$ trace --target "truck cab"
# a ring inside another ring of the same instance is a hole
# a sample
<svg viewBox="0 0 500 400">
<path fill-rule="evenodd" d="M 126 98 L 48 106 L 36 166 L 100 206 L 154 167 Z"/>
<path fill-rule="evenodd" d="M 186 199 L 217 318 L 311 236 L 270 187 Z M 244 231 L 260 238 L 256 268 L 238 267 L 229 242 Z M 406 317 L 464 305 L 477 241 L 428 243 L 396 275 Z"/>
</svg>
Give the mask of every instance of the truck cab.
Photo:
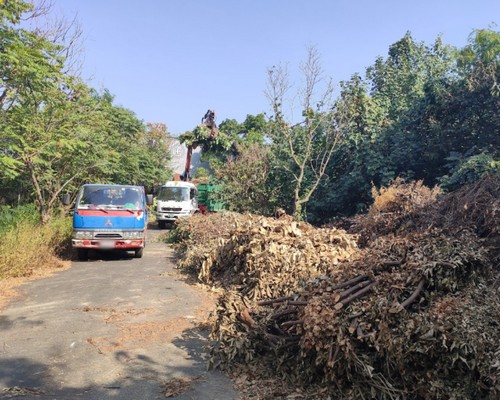
<svg viewBox="0 0 500 400">
<path fill-rule="evenodd" d="M 192 182 L 178 181 L 168 181 L 160 187 L 157 198 L 156 217 L 160 229 L 165 228 L 167 224 L 174 223 L 176 219 L 188 217 L 198 212 L 198 192 L 196 187 Z"/>
<path fill-rule="evenodd" d="M 79 260 L 87 260 L 89 250 L 110 250 L 134 251 L 135 257 L 142 257 L 146 241 L 146 236 L 148 217 L 147 205 L 152 203 L 152 195 L 146 196 L 143 186 L 102 184 L 85 184 L 79 190 L 73 211 L 73 226 L 72 245 L 77 251 Z"/>
</svg>

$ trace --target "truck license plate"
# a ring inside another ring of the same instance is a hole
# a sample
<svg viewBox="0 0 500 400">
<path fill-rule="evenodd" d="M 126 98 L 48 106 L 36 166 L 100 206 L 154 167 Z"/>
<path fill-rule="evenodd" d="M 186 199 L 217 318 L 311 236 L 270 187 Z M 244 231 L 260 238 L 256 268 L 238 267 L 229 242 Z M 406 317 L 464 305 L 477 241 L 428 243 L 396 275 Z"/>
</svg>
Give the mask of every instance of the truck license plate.
<svg viewBox="0 0 500 400">
<path fill-rule="evenodd" d="M 101 244 L 101 248 L 106 249 L 110 249 L 115 247 L 115 242 L 113 241 L 102 241 Z"/>
</svg>

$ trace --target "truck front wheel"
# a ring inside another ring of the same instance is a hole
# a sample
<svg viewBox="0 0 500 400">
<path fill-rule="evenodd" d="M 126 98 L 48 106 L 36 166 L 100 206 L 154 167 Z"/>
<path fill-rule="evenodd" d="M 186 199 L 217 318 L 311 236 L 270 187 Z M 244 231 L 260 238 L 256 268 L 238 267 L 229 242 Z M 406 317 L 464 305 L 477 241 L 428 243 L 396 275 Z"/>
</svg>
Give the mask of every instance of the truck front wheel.
<svg viewBox="0 0 500 400">
<path fill-rule="evenodd" d="M 135 252 L 135 258 L 142 258 L 144 252 L 144 248 L 139 248 L 141 249 L 136 249 Z"/>
<path fill-rule="evenodd" d="M 88 259 L 88 249 L 78 248 L 77 251 L 78 260 L 83 261 L 87 261 Z"/>
</svg>

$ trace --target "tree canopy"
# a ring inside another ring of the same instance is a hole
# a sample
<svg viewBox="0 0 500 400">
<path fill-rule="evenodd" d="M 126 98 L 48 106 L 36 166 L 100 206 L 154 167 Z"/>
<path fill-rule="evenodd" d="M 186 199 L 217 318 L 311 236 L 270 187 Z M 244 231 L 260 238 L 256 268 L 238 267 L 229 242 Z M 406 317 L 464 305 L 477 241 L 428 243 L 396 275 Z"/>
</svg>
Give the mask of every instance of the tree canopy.
<svg viewBox="0 0 500 400">
<path fill-rule="evenodd" d="M 110 182 L 136 184 L 151 186 L 163 180 L 167 173 L 166 165 L 169 157 L 166 142 L 166 129 L 162 130 L 163 138 L 159 139 L 157 134 L 136 117 L 132 111 L 113 105 L 113 97 L 107 90 L 100 94 L 85 84 L 79 77 L 68 74 L 65 68 L 66 59 L 61 51 L 65 44 L 51 41 L 41 31 L 30 31 L 20 26 L 21 17 L 32 10 L 32 4 L 19 0 L 9 0 L 3 5 L 0 17 L 0 123 L 0 166 L 1 198 L 3 203 L 35 202 L 43 220 L 48 220 L 53 210 L 58 204 L 59 195 L 64 191 L 73 193 L 80 184 L 86 182 Z"/>
<path fill-rule="evenodd" d="M 312 219 L 323 220 L 341 214 L 350 214 L 365 209 L 371 202 L 371 185 L 386 185 L 397 177 L 409 180 L 423 180 L 428 185 L 442 184 L 444 188 L 450 189 L 486 171 L 498 170 L 500 129 L 498 80 L 500 51 L 499 47 L 500 33 L 490 30 L 475 30 L 469 39 L 469 43 L 463 50 L 444 45 L 439 37 L 431 46 L 415 42 L 410 33 L 390 47 L 386 58 L 379 57 L 367 70 L 365 77 L 355 74 L 349 81 L 341 82 L 341 92 L 336 105 L 337 115 L 345 140 L 333 157 L 327 172 L 328 178 L 318 191 L 309 208 Z M 473 169 L 470 174 L 464 172 Z"/>
<path fill-rule="evenodd" d="M 225 204 L 238 211 L 248 211 L 270 214 L 279 206 L 298 218 L 305 217 L 310 221 L 323 222 L 340 215 L 347 215 L 366 210 L 372 201 L 372 187 L 385 186 L 397 179 L 425 182 L 429 186 L 440 184 L 444 190 L 451 190 L 482 175 L 499 170 L 500 94 L 498 89 L 499 61 L 499 33 L 489 29 L 473 31 L 465 48 L 458 49 L 445 45 L 439 37 L 430 45 L 415 41 L 410 32 L 390 46 L 385 57 L 378 57 L 364 74 L 355 73 L 349 80 L 340 82 L 338 96 L 330 103 L 333 88 L 324 80 L 317 53 L 311 49 L 302 68 L 307 86 L 300 90 L 302 121 L 289 121 L 283 112 L 290 87 L 286 69 L 279 65 L 269 69 L 267 94 L 272 110 L 271 116 L 248 116 L 243 125 L 234 120 L 227 120 L 220 124 L 221 135 L 218 140 L 202 144 L 205 156 L 216 170 L 216 178 L 227 186 L 223 193 Z M 247 146 L 256 138 L 254 147 Z"/>
<path fill-rule="evenodd" d="M 423 181 L 430 186 L 438 184 L 447 191 L 500 168 L 500 86 L 499 82 L 500 34 L 491 28 L 472 31 L 467 45 L 458 49 L 444 44 L 439 36 L 431 45 L 415 41 L 410 32 L 390 46 L 386 55 L 376 58 L 364 73 L 354 73 L 350 79 L 339 83 L 335 98 L 333 81 L 324 75 L 317 51 L 311 47 L 301 68 L 305 82 L 299 93 L 301 120 L 290 120 L 282 110 L 297 106 L 288 104 L 290 86 L 286 69 L 279 65 L 269 69 L 267 93 L 271 114 L 248 115 L 242 124 L 231 118 L 221 122 L 216 137 L 210 137 L 206 127 L 200 125 L 180 136 L 181 142 L 201 146 L 204 160 L 209 161 L 214 178 L 225 185 L 224 201 L 235 210 L 269 214 L 279 207 L 298 217 L 321 223 L 337 216 L 364 211 L 372 201 L 372 187 L 386 185 L 397 178 Z M 114 104 L 114 97 L 108 90 L 98 92 L 69 70 L 72 41 L 64 40 L 64 34 L 45 33 L 39 29 L 28 29 L 21 21 L 38 15 L 30 2 L 23 0 L 4 0 L 0 11 L 0 205 L 35 204 L 45 221 L 50 217 L 62 192 L 74 193 L 83 182 L 133 183 L 152 188 L 170 176 L 167 125 L 156 122 L 143 123 L 132 111 Z"/>
</svg>

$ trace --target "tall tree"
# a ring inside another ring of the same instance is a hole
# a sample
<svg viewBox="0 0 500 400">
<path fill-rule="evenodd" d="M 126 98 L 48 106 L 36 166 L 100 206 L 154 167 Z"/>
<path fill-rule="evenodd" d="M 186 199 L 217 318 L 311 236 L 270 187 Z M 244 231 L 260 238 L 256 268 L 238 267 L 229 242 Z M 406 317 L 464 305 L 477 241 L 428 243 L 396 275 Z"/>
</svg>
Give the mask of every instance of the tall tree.
<svg viewBox="0 0 500 400">
<path fill-rule="evenodd" d="M 33 9 L 30 4 L 22 1 L 13 0 L 6 2 L 2 11 L 0 29 L 0 66 L 2 79 L 0 89 L 0 147 L 3 151 L 0 160 L 2 168 L 1 180 L 27 177 L 33 186 L 33 194 L 44 220 L 47 220 L 51 210 L 62 187 L 53 183 L 53 177 L 60 177 L 55 166 L 61 163 L 68 151 L 76 151 L 80 143 L 71 143 L 67 135 L 74 119 L 67 119 L 68 114 L 72 114 L 84 104 L 81 96 L 85 97 L 85 86 L 61 72 L 65 61 L 59 55 L 60 45 L 50 41 L 39 32 L 28 31 L 19 26 L 22 14 Z"/>
<path fill-rule="evenodd" d="M 426 91 L 425 100 L 418 108 L 418 115 L 414 122 L 414 128 L 419 134 L 422 152 L 422 162 L 426 165 L 421 176 L 431 182 L 446 182 L 450 189 L 470 178 L 480 176 L 481 169 L 490 170 L 489 164 L 495 165 L 495 160 L 500 160 L 500 119 L 498 111 L 500 107 L 500 91 L 499 87 L 500 65 L 500 33 L 486 29 L 473 31 L 469 38 L 469 44 L 456 51 L 456 63 L 452 73 L 448 79 L 439 81 L 430 81 Z M 458 173 L 462 178 L 453 178 L 454 173 Z"/>
<path fill-rule="evenodd" d="M 425 142 L 436 136 L 432 132 L 427 133 L 418 127 L 422 112 L 422 108 L 426 103 L 429 90 L 445 87 L 453 76 L 453 61 L 451 49 L 443 44 L 439 37 L 430 48 L 422 43 L 416 43 L 408 32 L 402 39 L 391 45 L 386 58 L 378 57 L 373 65 L 368 68 L 365 79 L 356 73 L 349 81 L 341 83 L 341 94 L 336 104 L 337 117 L 342 118 L 341 129 L 345 139 L 328 172 L 329 178 L 321 188 L 311 206 L 311 211 L 322 216 L 356 212 L 365 209 L 371 201 L 371 185 L 385 185 L 398 176 L 408 179 L 420 179 L 429 175 L 432 163 Z"/>
<path fill-rule="evenodd" d="M 159 184 L 167 180 L 168 177 L 173 176 L 172 169 L 169 167 L 171 158 L 169 147 L 172 138 L 165 123 L 156 123 L 148 122 L 143 137 L 140 141 L 144 143 L 146 152 L 145 154 L 147 158 L 143 162 L 142 166 L 143 172 L 143 182 L 150 185 L 155 183 Z"/>
<path fill-rule="evenodd" d="M 291 88 L 287 69 L 282 66 L 273 67 L 268 70 L 268 83 L 266 93 L 274 113 L 270 119 L 271 128 L 270 135 L 277 168 L 289 178 L 284 178 L 291 183 L 292 196 L 291 213 L 298 219 L 303 217 L 303 207 L 308 202 L 324 176 L 334 150 L 341 137 L 335 121 L 332 106 L 333 85 L 331 80 L 324 77 L 319 54 L 314 47 L 308 49 L 306 60 L 301 66 L 301 70 L 304 80 L 304 85 L 300 91 L 300 107 L 302 111 L 302 120 L 297 122 L 290 122 L 284 112 L 285 106 L 285 96 Z"/>
<path fill-rule="evenodd" d="M 68 74 L 65 66 L 64 43 L 56 43 L 53 36 L 46 38 L 41 30 L 29 31 L 19 26 L 22 13 L 30 10 L 29 4 L 16 0 L 10 0 L 0 14 L 0 62 L 1 83 L 0 88 L 0 175 L 2 201 L 13 200 L 13 194 L 2 189 L 15 188 L 21 202 L 35 201 L 44 222 L 49 219 L 62 191 L 74 192 L 82 182 L 101 182 L 134 183 L 151 186 L 163 179 L 168 153 L 156 129 L 148 129 L 131 111 L 113 105 L 113 96 L 105 91 L 101 96 L 77 78 Z"/>
<path fill-rule="evenodd" d="M 95 169 L 99 163 L 98 150 L 93 144 L 94 129 L 99 128 L 98 115 L 92 113 L 95 104 L 88 94 L 86 87 L 76 85 L 71 92 L 62 91 L 58 86 L 47 87 L 43 92 L 37 91 L 35 98 L 19 96 L 19 104 L 14 105 L 5 117 L 5 125 L 2 130 L 1 141 L 14 168 L 10 168 L 10 176 L 24 181 L 29 180 L 32 190 L 28 193 L 29 199 L 32 195 L 45 222 L 49 219 L 53 209 L 57 204 L 59 194 L 72 183 L 77 184 L 86 178 L 88 169 Z M 68 96 L 75 96 L 73 100 L 68 100 Z"/>
</svg>

